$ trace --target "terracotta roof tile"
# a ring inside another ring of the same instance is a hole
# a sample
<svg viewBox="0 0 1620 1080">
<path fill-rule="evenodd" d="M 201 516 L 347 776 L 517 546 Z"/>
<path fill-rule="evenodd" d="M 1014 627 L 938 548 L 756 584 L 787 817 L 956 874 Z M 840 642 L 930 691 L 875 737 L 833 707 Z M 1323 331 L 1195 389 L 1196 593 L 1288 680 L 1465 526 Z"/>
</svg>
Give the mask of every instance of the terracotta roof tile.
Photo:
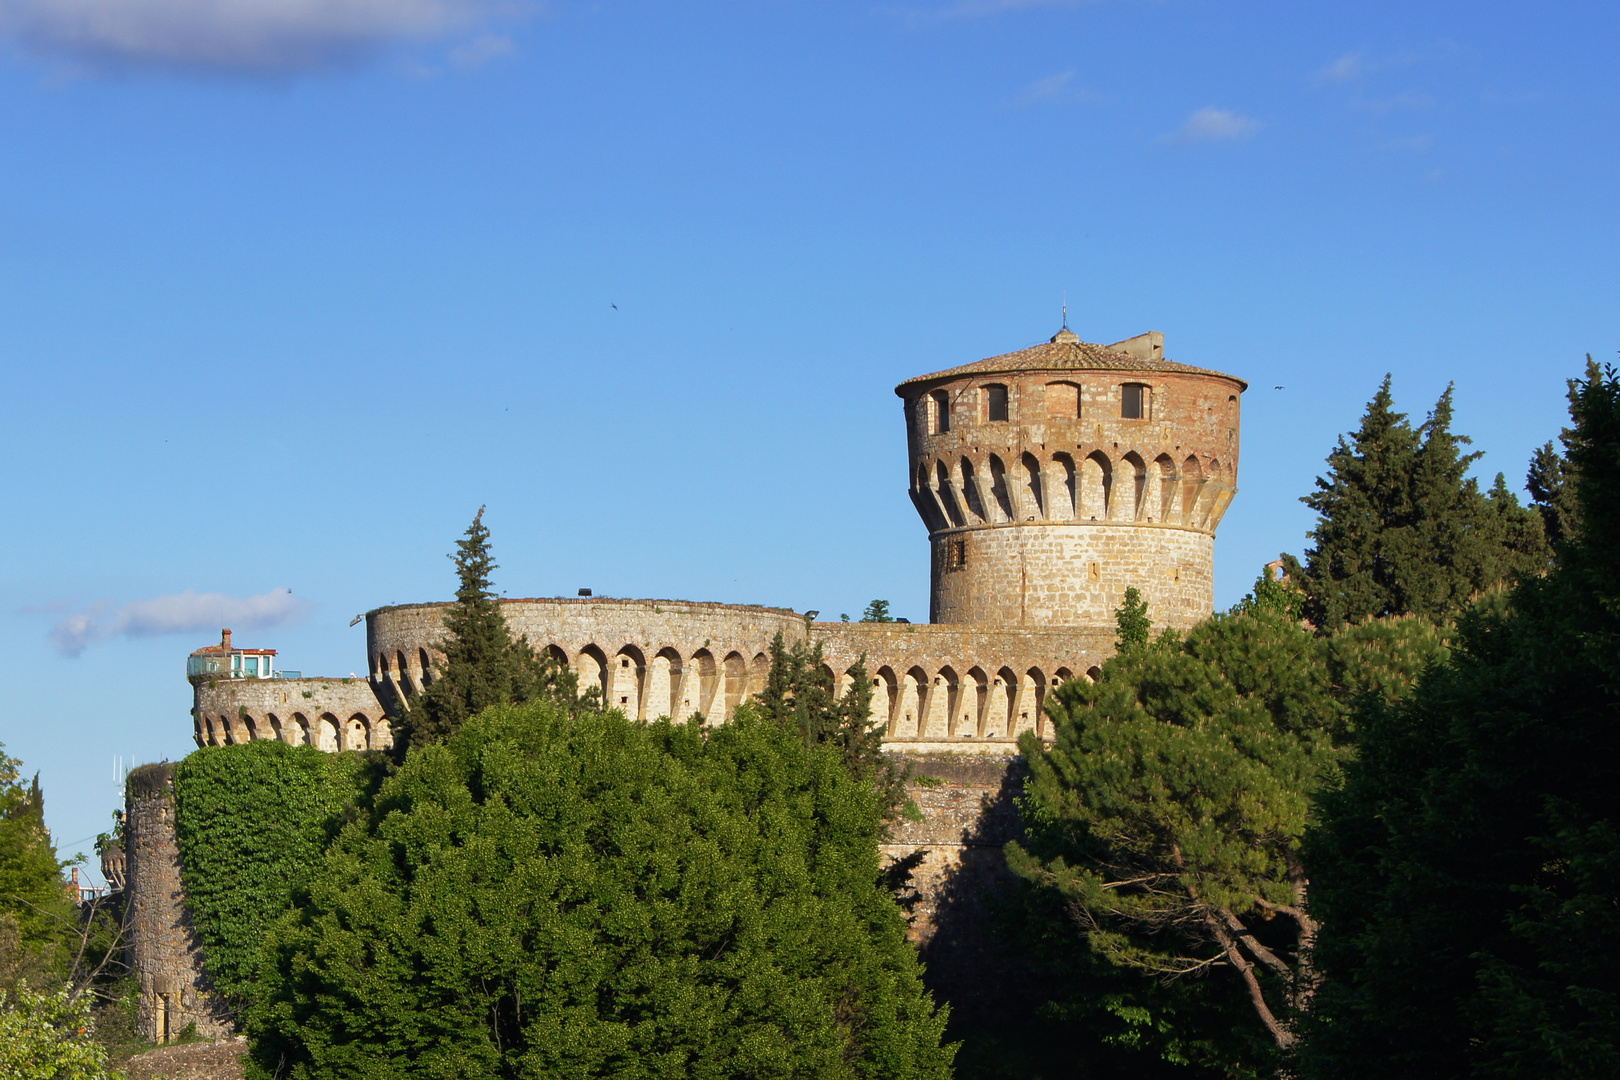
<svg viewBox="0 0 1620 1080">
<path fill-rule="evenodd" d="M 1081 341 L 1073 334 L 1065 332 L 1048 341 L 1014 352 L 906 380 L 897 386 L 895 392 L 904 398 L 906 388 L 929 381 L 965 376 L 1028 371 L 1130 371 L 1183 373 L 1216 376 L 1233 380 L 1248 389 L 1245 381 L 1224 373 L 1161 359 L 1146 359 L 1110 349 L 1106 346 Z"/>
</svg>

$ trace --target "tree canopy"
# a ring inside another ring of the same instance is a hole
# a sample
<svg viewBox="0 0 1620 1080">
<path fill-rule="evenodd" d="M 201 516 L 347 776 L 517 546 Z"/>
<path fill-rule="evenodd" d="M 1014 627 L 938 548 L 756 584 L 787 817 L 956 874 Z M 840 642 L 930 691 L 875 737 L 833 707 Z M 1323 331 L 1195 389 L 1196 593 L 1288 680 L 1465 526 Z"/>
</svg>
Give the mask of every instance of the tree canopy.
<svg viewBox="0 0 1620 1080">
<path fill-rule="evenodd" d="M 362 818 L 345 827 L 291 913 L 269 934 L 263 995 L 248 1017 L 255 1067 L 262 1077 L 642 1077 L 947 1077 L 954 1048 L 939 1045 L 945 1019 L 925 993 L 900 909 L 879 884 L 880 802 L 872 786 L 852 779 L 838 754 L 771 720 L 744 716 L 718 729 L 666 721 L 640 725 L 615 712 L 575 714 L 553 701 L 489 709 L 440 744 L 414 748 Z"/>
<path fill-rule="evenodd" d="M 442 619 L 448 635 L 443 645 L 444 661 L 436 666 L 430 683 L 409 701 L 404 714 L 394 725 L 397 750 L 441 741 L 455 732 L 468 718 L 493 705 L 554 699 L 579 708 L 576 676 L 552 656 L 537 654 L 525 637 L 514 640 L 502 614 L 490 576 L 497 567 L 489 548 L 490 530 L 482 523 L 482 506 L 452 555 L 458 578 L 456 600 Z"/>
<path fill-rule="evenodd" d="M 851 679 L 847 693 L 839 697 L 833 674 L 825 661 L 821 644 L 798 642 L 786 647 L 779 631 L 770 645 L 770 665 L 765 687 L 749 707 L 797 732 L 808 744 L 825 744 L 836 750 L 852 778 L 872 785 L 879 795 L 886 823 L 919 813 L 907 797 L 905 785 L 911 771 L 907 765 L 883 752 L 884 729 L 871 723 L 872 684 L 862 656 L 848 673 Z"/>
<path fill-rule="evenodd" d="M 1327 978 L 1302 1065 L 1310 1076 L 1594 1078 L 1620 1074 L 1620 765 L 1620 575 L 1612 551 L 1620 532 L 1620 385 L 1613 370 L 1592 366 L 1570 386 L 1572 429 L 1565 436 L 1573 501 L 1545 500 L 1561 507 L 1557 567 L 1463 618 L 1456 654 L 1426 677 L 1408 701 L 1365 708 L 1361 751 L 1342 788 L 1325 799 L 1322 823 L 1306 845 L 1317 875 L 1316 901 L 1326 923 L 1318 959 Z"/>
<path fill-rule="evenodd" d="M 1288 573 L 1305 594 L 1304 615 L 1323 629 L 1378 616 L 1417 614 L 1439 619 L 1455 617 L 1474 597 L 1488 588 L 1546 569 L 1549 557 L 1540 514 L 1521 506 L 1500 477 L 1487 495 L 1466 472 L 1480 454 L 1461 452 L 1471 440 L 1452 432 L 1452 388 L 1447 388 L 1424 423 L 1414 428 L 1394 407 L 1388 375 L 1365 411 L 1359 430 L 1341 438 L 1327 458 L 1328 474 L 1316 480 L 1317 491 L 1301 499 L 1320 515 L 1303 566 L 1289 558 Z"/>
<path fill-rule="evenodd" d="M 1029 841 L 1008 845 L 1009 864 L 1020 876 L 1059 895 L 1091 950 L 1115 965 L 1169 981 L 1227 968 L 1242 984 L 1256 1018 L 1280 1048 L 1296 1042 L 1295 1019 L 1317 987 L 1309 956 L 1317 924 L 1308 904 L 1309 875 L 1300 850 L 1314 794 L 1342 768 L 1351 739 L 1351 705 L 1360 695 L 1396 695 L 1444 651 L 1434 625 L 1418 619 L 1379 620 L 1328 638 L 1313 635 L 1281 609 L 1259 606 L 1212 618 L 1181 637 L 1173 632 L 1108 660 L 1097 683 L 1071 679 L 1046 699 L 1057 739 L 1049 746 L 1027 733 L 1020 744 L 1031 771 L 1024 806 Z"/>
</svg>

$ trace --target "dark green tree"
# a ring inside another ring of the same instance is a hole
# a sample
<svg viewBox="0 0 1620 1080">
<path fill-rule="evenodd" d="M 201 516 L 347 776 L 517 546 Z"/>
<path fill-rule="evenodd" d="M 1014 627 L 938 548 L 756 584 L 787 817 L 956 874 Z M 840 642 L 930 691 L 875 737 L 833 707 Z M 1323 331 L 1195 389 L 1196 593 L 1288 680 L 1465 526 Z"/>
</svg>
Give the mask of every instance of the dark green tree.
<svg viewBox="0 0 1620 1080">
<path fill-rule="evenodd" d="M 61 976 L 63 964 L 69 959 L 64 952 L 70 930 L 77 928 L 72 905 L 67 898 L 62 870 L 68 864 L 59 860 L 43 818 L 43 799 L 37 774 L 28 786 L 20 782 L 20 762 L 4 754 L 0 747 L 0 962 L 0 979 L 21 974 L 52 972 Z"/>
<path fill-rule="evenodd" d="M 514 640 L 502 614 L 490 575 L 497 567 L 489 548 L 489 531 L 482 521 L 482 506 L 451 557 L 457 567 L 458 585 L 455 602 L 442 619 L 448 636 L 443 646 L 445 661 L 435 665 L 433 680 L 409 701 L 403 715 L 395 723 L 396 749 L 401 753 L 410 746 L 428 745 L 446 739 L 470 717 L 493 705 L 555 699 L 575 709 L 586 705 L 577 695 L 577 677 L 553 656 L 537 654 L 524 636 Z"/>
<path fill-rule="evenodd" d="M 919 813 L 906 795 L 906 784 L 912 772 L 908 765 L 883 753 L 884 729 L 871 723 L 872 684 L 862 656 L 848 672 L 851 682 L 847 693 L 838 698 L 833 672 L 825 660 L 820 642 L 809 645 L 800 640 L 787 647 L 779 631 L 770 645 L 770 667 L 764 689 L 756 697 L 760 713 L 798 733 L 807 745 L 826 744 L 837 752 L 852 777 L 872 785 L 879 795 L 887 824 Z"/>
<path fill-rule="evenodd" d="M 533 1078 L 947 1078 L 954 1049 L 940 1044 L 945 1017 L 928 998 L 900 908 L 878 883 L 881 810 L 873 788 L 853 780 L 831 747 L 811 745 L 781 724 L 746 715 L 722 727 L 629 720 L 616 712 L 573 714 L 554 702 L 489 709 L 441 744 L 413 749 L 364 817 L 345 828 L 295 909 L 268 937 L 265 993 L 248 1017 L 254 1072 L 258 1077 Z"/>
<path fill-rule="evenodd" d="M 1300 848 L 1314 793 L 1336 776 L 1351 747 L 1350 705 L 1361 697 L 1398 693 L 1444 651 L 1434 624 L 1416 619 L 1371 621 L 1330 638 L 1313 635 L 1282 610 L 1260 609 L 1216 616 L 1187 633 L 1123 651 L 1106 663 L 1098 683 L 1070 680 L 1047 698 L 1057 740 L 1049 746 L 1029 734 L 1019 744 L 1031 769 L 1023 808 L 1029 840 L 1006 848 L 1013 871 L 1063 900 L 1075 928 L 1098 957 L 1165 982 L 1198 977 L 1223 967 L 1250 1002 L 1256 1026 L 1282 1051 L 1295 1045 L 1297 1019 L 1317 990 L 1311 955 L 1317 923 L 1308 903 L 1309 875 Z"/>
<path fill-rule="evenodd" d="M 1115 647 L 1118 652 L 1124 652 L 1147 644 L 1151 636 L 1152 621 L 1148 611 L 1149 605 L 1142 597 L 1138 589 L 1133 586 L 1125 590 L 1121 604 L 1116 610 L 1117 637 Z"/>
<path fill-rule="evenodd" d="M 873 600 L 868 604 L 859 621 L 866 623 L 891 623 L 895 621 L 890 614 L 890 603 L 886 600 Z"/>
<path fill-rule="evenodd" d="M 1553 441 L 1549 441 L 1534 453 L 1529 467 L 1526 486 L 1531 496 L 1533 505 L 1542 518 L 1545 536 L 1554 549 L 1573 538 L 1579 530 L 1579 507 L 1575 489 L 1575 477 L 1569 460 L 1555 449 Z M 1567 447 L 1572 433 L 1567 427 L 1560 433 L 1560 442 Z M 1589 353 L 1586 358 L 1589 369 L 1594 363 Z"/>
<path fill-rule="evenodd" d="M 1320 514 L 1303 567 L 1289 557 L 1287 571 L 1305 593 L 1304 616 L 1324 629 L 1383 615 L 1417 614 L 1438 619 L 1453 618 L 1480 592 L 1546 568 L 1550 554 L 1540 534 L 1538 515 L 1527 509 L 1500 483 L 1488 498 L 1466 472 L 1480 454 L 1461 452 L 1470 440 L 1452 432 L 1452 391 L 1449 386 L 1426 421 L 1416 429 L 1394 408 L 1388 375 L 1365 411 L 1360 429 L 1340 441 L 1327 458 L 1328 476 L 1316 478 L 1317 491 L 1301 500 Z"/>
<path fill-rule="evenodd" d="M 1620 530 L 1620 386 L 1612 370 L 1592 368 L 1571 386 L 1572 428 L 1565 436 L 1577 528 L 1562 535 L 1557 567 L 1481 604 L 1460 622 L 1459 648 L 1449 663 L 1435 668 L 1404 704 L 1366 703 L 1360 752 L 1342 789 L 1328 795 L 1306 851 L 1319 872 L 1314 896 L 1326 927 L 1317 956 L 1327 979 L 1309 1034 L 1302 1066 L 1313 1077 L 1610 1077 L 1620 1072 L 1620 684 L 1620 574 L 1612 555 Z"/>
</svg>

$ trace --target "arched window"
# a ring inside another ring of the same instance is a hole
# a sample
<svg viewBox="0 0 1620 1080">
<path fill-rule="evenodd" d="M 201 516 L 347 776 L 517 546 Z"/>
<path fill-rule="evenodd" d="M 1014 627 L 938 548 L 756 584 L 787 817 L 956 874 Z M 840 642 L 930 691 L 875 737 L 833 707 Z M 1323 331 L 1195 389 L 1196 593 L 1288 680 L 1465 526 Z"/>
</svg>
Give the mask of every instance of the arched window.
<svg viewBox="0 0 1620 1080">
<path fill-rule="evenodd" d="M 1009 403 L 1008 386 L 1001 384 L 990 384 L 983 387 L 982 393 L 984 404 L 984 419 L 989 422 L 1007 421 L 1009 417 Z"/>
<path fill-rule="evenodd" d="M 1151 407 L 1151 389 L 1147 384 L 1127 383 L 1121 386 L 1121 417 L 1128 419 L 1149 419 Z"/>
</svg>

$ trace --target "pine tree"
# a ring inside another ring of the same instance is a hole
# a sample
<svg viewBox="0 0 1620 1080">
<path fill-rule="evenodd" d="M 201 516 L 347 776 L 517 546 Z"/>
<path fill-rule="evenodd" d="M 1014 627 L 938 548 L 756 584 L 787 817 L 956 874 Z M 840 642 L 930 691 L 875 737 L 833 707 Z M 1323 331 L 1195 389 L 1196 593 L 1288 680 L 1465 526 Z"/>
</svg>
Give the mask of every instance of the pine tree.
<svg viewBox="0 0 1620 1080">
<path fill-rule="evenodd" d="M 890 615 L 890 604 L 888 600 L 875 599 L 868 604 L 859 621 L 866 623 L 891 623 L 896 620 Z"/>
<path fill-rule="evenodd" d="M 443 646 L 445 660 L 436 666 L 432 681 L 408 702 L 404 716 L 396 724 L 396 749 L 401 753 L 412 746 L 429 745 L 449 737 L 470 717 L 494 705 L 553 699 L 575 708 L 585 705 L 577 697 L 577 677 L 551 656 L 537 654 L 525 637 L 514 640 L 502 615 L 490 575 L 497 568 L 489 549 L 489 530 L 482 522 L 482 506 L 452 556 L 458 575 L 457 599 L 442 619 L 448 636 Z"/>
<path fill-rule="evenodd" d="M 1301 499 L 1320 515 L 1303 568 L 1291 556 L 1284 563 L 1305 594 L 1304 616 L 1324 630 L 1377 616 L 1417 614 L 1437 619 L 1453 618 L 1475 596 L 1489 588 L 1544 569 L 1549 555 L 1534 513 L 1522 507 L 1503 483 L 1484 496 L 1466 472 L 1480 454 L 1461 452 L 1471 440 L 1452 432 L 1452 387 L 1448 387 L 1425 422 L 1415 429 L 1394 407 L 1388 375 L 1366 409 L 1360 429 L 1340 441 L 1327 458 L 1328 476 L 1316 478 L 1317 491 Z"/>
<path fill-rule="evenodd" d="M 1260 608 L 1216 616 L 1181 637 L 1171 635 L 1122 651 L 1104 665 L 1101 681 L 1069 680 L 1046 700 L 1057 739 L 1049 746 L 1028 732 L 1019 743 L 1030 769 L 1023 807 L 1029 838 L 1006 848 L 1010 867 L 1023 878 L 1057 895 L 1090 949 L 1113 965 L 1166 981 L 1220 971 L 1249 1000 L 1256 1029 L 1285 1051 L 1297 1041 L 1297 1021 L 1317 991 L 1311 953 L 1318 922 L 1308 901 L 1310 874 L 1300 849 L 1314 793 L 1334 779 L 1351 746 L 1350 707 L 1359 698 L 1401 694 L 1444 649 L 1438 633 L 1427 620 L 1374 620 L 1330 637 L 1313 635 L 1283 610 Z"/>
</svg>

